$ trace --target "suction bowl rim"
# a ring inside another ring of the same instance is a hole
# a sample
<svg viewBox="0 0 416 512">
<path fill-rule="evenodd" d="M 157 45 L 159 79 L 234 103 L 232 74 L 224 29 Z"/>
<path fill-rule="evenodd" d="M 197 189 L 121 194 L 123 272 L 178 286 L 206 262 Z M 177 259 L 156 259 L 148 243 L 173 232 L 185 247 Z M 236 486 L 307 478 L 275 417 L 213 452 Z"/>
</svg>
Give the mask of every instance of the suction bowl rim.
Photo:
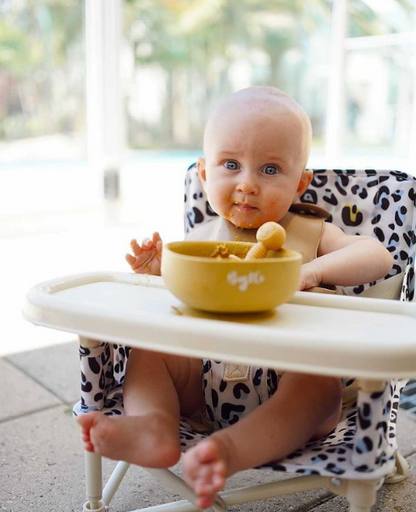
<svg viewBox="0 0 416 512">
<path fill-rule="evenodd" d="M 164 245 L 164 251 L 168 251 L 174 255 L 188 261 L 196 261 L 215 264 L 221 263 L 228 264 L 236 264 L 236 260 L 227 258 L 217 259 L 217 258 L 185 254 L 173 250 L 173 247 L 178 246 L 194 245 L 200 243 L 214 246 L 220 244 L 230 244 L 244 246 L 252 246 L 255 244 L 251 242 L 235 241 L 173 241 L 175 242 L 170 242 Z M 246 265 L 256 263 L 260 263 L 271 264 L 291 262 L 302 259 L 302 255 L 299 252 L 282 247 L 283 250 L 288 253 L 286 256 L 279 257 L 244 260 L 238 261 L 238 265 Z"/>
</svg>

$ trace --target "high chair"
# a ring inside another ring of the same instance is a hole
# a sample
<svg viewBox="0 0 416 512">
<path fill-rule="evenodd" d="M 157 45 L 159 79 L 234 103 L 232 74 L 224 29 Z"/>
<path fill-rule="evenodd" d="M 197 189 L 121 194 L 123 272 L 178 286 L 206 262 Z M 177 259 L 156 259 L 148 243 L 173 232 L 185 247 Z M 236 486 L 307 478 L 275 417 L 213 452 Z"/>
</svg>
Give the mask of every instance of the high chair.
<svg viewBox="0 0 416 512">
<path fill-rule="evenodd" d="M 344 289 L 345 296 L 298 292 L 290 302 L 279 307 L 275 318 L 218 318 L 213 314 L 181 311 L 179 302 L 164 288 L 161 277 L 118 273 L 90 273 L 52 280 L 35 287 L 29 292 L 24 312 L 26 318 L 36 324 L 77 333 L 80 338 L 81 382 L 81 400 L 74 407 L 74 415 L 99 410 L 108 415 L 123 415 L 123 379 L 130 346 L 188 355 L 340 377 L 345 380 L 342 418 L 335 430 L 327 437 L 309 443 L 286 458 L 259 468 L 295 473 L 297 478 L 241 489 L 223 491 L 211 510 L 225 512 L 228 506 L 300 491 L 325 487 L 349 500 L 350 512 L 369 512 L 376 501 L 376 492 L 384 482 L 398 482 L 407 477 L 407 462 L 398 452 L 396 440 L 396 422 L 401 392 L 408 378 L 416 378 L 416 304 L 412 303 L 414 291 L 415 225 L 416 179 L 401 172 L 366 170 L 316 170 L 310 187 L 301 199 L 301 203 L 320 205 L 329 212 L 329 219 L 348 233 L 374 236 L 384 243 L 395 259 L 393 269 L 386 278 L 376 283 Z M 82 510 L 102 512 L 107 508 L 130 464 L 120 461 L 103 491 L 101 481 L 101 457 L 86 452 L 87 501 Z M 216 216 L 207 201 L 194 165 L 187 170 L 185 185 L 185 232 Z M 185 498 L 177 502 L 148 508 L 142 510 L 188 512 L 196 510 L 192 491 L 172 471 L 148 469 L 154 475 Z M 182 418 L 180 432 L 181 448 L 185 450 L 208 435 L 201 426 Z"/>
</svg>

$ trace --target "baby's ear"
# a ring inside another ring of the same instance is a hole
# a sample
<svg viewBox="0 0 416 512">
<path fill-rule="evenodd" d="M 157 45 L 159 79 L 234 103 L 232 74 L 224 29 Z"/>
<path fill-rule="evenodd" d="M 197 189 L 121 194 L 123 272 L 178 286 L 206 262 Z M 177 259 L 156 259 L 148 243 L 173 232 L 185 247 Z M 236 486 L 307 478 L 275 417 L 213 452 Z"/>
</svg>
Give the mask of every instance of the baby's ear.
<svg viewBox="0 0 416 512">
<path fill-rule="evenodd" d="M 296 202 L 308 188 L 313 178 L 313 171 L 309 170 L 304 170 L 302 173 L 298 186 L 295 198 L 294 197 L 294 202 Z"/>
<path fill-rule="evenodd" d="M 197 168 L 198 174 L 204 188 L 205 188 L 206 179 L 206 175 L 205 158 L 202 157 L 198 157 L 197 162 Z"/>
</svg>

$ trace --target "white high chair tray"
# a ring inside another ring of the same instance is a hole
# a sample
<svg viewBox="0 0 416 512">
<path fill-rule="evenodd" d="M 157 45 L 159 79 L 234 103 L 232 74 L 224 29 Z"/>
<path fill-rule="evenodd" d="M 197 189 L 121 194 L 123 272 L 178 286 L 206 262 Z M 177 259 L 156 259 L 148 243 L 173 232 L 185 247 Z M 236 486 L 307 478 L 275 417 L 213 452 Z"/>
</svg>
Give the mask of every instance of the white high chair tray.
<svg viewBox="0 0 416 512">
<path fill-rule="evenodd" d="M 416 376 L 416 304 L 396 301 L 297 292 L 291 301 L 268 312 L 252 314 L 208 314 L 188 308 L 173 296 L 165 287 L 161 277 L 111 272 L 70 275 L 42 283 L 29 290 L 23 313 L 26 319 L 34 324 L 74 333 L 82 337 L 181 355 L 195 356 L 288 370 L 372 379 L 409 378 Z"/>
</svg>

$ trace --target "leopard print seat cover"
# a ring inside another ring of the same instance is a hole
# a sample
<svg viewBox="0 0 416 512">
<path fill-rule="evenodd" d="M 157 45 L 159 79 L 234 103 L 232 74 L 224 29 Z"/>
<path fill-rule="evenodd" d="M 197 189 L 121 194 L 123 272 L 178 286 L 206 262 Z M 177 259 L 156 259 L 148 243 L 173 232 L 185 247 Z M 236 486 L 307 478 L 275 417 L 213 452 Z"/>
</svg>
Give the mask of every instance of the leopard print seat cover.
<svg viewBox="0 0 416 512">
<path fill-rule="evenodd" d="M 349 234 L 358 234 L 374 236 L 382 242 L 394 256 L 394 267 L 387 278 L 403 272 L 404 276 L 400 300 L 412 301 L 414 293 L 415 212 L 416 187 L 414 178 L 404 173 L 395 171 L 355 170 L 320 170 L 314 170 L 314 177 L 310 187 L 301 198 L 302 203 L 318 204 L 326 209 L 330 214 L 328 221 L 336 224 Z M 263 466 L 271 469 L 297 473 L 360 479 L 376 479 L 388 475 L 394 468 L 394 454 L 397 448 L 396 439 L 396 421 L 401 391 L 406 383 L 402 380 L 391 380 L 382 393 L 367 393 L 359 390 L 356 400 L 345 405 L 341 420 L 335 429 L 325 438 L 311 442 L 282 460 Z M 81 370 L 81 400 L 73 407 L 75 415 L 99 409 L 107 415 L 123 415 L 123 396 L 122 392 L 128 348 L 102 342 L 96 349 L 80 348 Z M 185 181 L 185 232 L 216 216 L 206 198 L 194 165 L 187 170 Z M 181 444 L 183 452 L 207 435 L 182 418 L 181 423 Z M 358 295 L 375 282 L 365 286 L 351 287 L 349 294 Z M 232 413 L 233 404 L 224 404 L 228 414 Z M 236 400 L 242 389 L 233 389 Z"/>
</svg>

